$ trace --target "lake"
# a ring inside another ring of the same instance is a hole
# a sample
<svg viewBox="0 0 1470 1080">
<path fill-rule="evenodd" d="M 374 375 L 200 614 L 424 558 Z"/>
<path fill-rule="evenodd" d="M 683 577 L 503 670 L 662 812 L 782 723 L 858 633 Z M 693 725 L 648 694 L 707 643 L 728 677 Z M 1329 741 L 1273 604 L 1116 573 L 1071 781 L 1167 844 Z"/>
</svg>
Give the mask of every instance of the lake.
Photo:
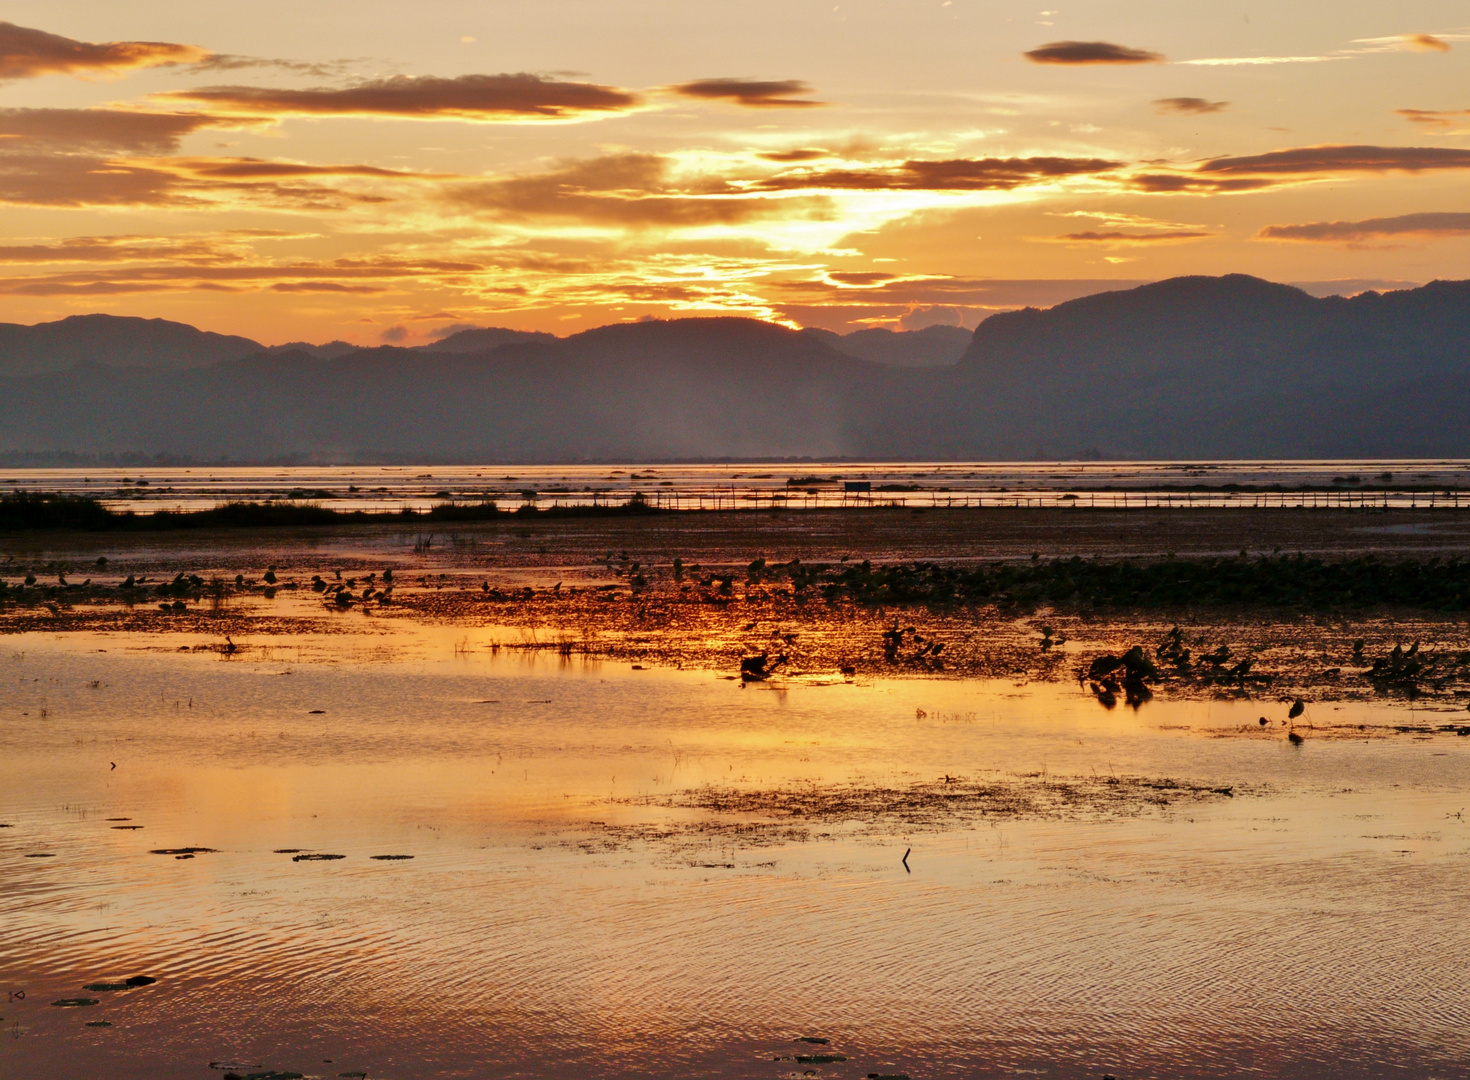
<svg viewBox="0 0 1470 1080">
<path fill-rule="evenodd" d="M 1278 702 L 1157 699 L 1136 710 L 1106 710 L 1077 684 L 817 676 L 752 684 L 697 671 L 490 648 L 496 631 L 422 623 L 368 635 L 306 634 L 230 654 L 197 650 L 197 634 L 11 633 L 0 665 L 0 993 L 0 1073 L 19 1078 L 197 1078 L 262 1073 L 399 1078 L 514 1076 L 946 1077 L 1465 1076 L 1470 1053 L 1470 897 L 1463 886 L 1470 861 L 1470 738 L 1392 735 L 1412 703 L 1312 704 L 1293 746 Z M 1311 726 L 1360 722 L 1379 734 L 1363 739 L 1315 738 Z M 141 975 L 152 985 L 88 991 Z"/>
</svg>

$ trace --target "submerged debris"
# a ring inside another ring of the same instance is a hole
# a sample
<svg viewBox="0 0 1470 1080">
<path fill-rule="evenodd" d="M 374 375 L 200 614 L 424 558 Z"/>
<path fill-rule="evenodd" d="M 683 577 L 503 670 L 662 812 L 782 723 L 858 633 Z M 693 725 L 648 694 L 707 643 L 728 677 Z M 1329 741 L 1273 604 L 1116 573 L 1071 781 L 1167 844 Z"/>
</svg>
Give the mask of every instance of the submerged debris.
<svg viewBox="0 0 1470 1080">
<path fill-rule="evenodd" d="M 217 849 L 213 849 L 206 847 L 184 847 L 181 848 L 152 849 L 149 853 L 158 855 L 183 856 L 191 856 L 206 853 L 216 853 Z"/>
</svg>

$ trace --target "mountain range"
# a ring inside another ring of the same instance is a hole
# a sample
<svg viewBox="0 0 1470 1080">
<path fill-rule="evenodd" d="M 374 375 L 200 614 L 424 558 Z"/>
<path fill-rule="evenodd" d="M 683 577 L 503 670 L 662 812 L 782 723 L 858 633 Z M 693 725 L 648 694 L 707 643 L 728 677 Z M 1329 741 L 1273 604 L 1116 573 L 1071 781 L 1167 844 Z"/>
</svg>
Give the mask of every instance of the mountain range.
<svg viewBox="0 0 1470 1080">
<path fill-rule="evenodd" d="M 0 323 L 0 378 L 66 370 L 78 364 L 98 364 L 121 368 L 196 368 L 254 355 L 299 353 L 318 359 L 335 359 L 363 348 L 340 340 L 319 344 L 298 341 L 268 347 L 245 337 L 202 331 L 188 325 L 165 320 L 90 314 L 34 325 Z M 931 366 L 956 364 L 970 342 L 971 333 L 960 326 L 934 325 L 914 332 L 872 328 L 843 335 L 813 327 L 804 331 L 846 355 L 896 366 Z M 562 339 L 547 333 L 490 327 L 461 329 L 431 343 L 413 347 L 412 351 L 453 354 L 484 353 L 506 344 L 529 342 L 552 343 Z"/>
<path fill-rule="evenodd" d="M 202 461 L 537 461 L 813 457 L 928 459 L 1071 457 L 1163 458 L 1396 457 L 1470 456 L 1470 282 L 1435 282 L 1417 289 L 1326 298 L 1243 275 L 1179 278 L 1059 304 L 992 315 L 972 333 L 945 326 L 910 332 L 866 330 L 843 336 L 732 317 L 613 324 L 565 338 L 493 328 L 464 330 L 422 348 L 291 345 L 272 347 L 157 320 L 84 316 L 32 327 L 0 326 L 0 459 L 60 453 L 165 455 Z"/>
</svg>

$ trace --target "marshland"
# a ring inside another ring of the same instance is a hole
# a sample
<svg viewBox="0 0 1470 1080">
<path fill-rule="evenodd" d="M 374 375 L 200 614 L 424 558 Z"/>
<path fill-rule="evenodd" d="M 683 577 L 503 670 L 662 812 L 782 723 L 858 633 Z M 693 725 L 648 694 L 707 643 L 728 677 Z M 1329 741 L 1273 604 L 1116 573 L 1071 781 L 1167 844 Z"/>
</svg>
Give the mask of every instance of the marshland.
<svg viewBox="0 0 1470 1080">
<path fill-rule="evenodd" d="M 1470 769 L 1470 516 L 1449 508 L 1135 508 L 882 506 L 675 512 L 648 505 L 498 508 L 479 498 L 373 510 L 256 502 L 132 516 L 76 495 L 8 497 L 0 569 L 5 698 L 0 707 L 0 908 L 5 914 L 5 1054 L 23 1076 L 65 1077 L 106 1066 L 120 1076 L 456 1076 L 485 1066 L 510 1075 L 945 1076 L 1206 1076 L 1246 1059 L 1292 1075 L 1333 1076 L 1340 1063 L 1428 1078 L 1459 1068 L 1470 998 L 1441 957 L 1463 946 L 1464 796 Z M 156 983 L 93 994 L 141 975 Z"/>
</svg>

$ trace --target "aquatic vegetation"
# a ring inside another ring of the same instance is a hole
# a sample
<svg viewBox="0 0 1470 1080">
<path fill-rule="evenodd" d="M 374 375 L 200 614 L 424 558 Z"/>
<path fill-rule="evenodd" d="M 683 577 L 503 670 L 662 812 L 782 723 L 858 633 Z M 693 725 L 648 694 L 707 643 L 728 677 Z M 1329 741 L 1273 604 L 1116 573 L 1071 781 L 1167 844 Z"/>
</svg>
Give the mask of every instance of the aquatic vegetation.
<svg viewBox="0 0 1470 1080">
<path fill-rule="evenodd" d="M 1470 560 L 1361 557 L 1333 560 L 1295 555 L 1248 558 L 1166 558 L 1155 561 L 1074 558 L 966 565 L 954 562 L 862 563 L 836 566 L 795 563 L 763 567 L 764 577 L 786 576 L 796 591 L 817 590 L 828 599 L 849 598 L 864 604 L 994 604 L 1005 607 L 1135 607 L 1238 606 L 1301 608 L 1408 606 L 1450 611 L 1470 609 Z"/>
<path fill-rule="evenodd" d="M 107 528 L 114 514 L 105 508 L 95 499 L 67 494 L 18 491 L 0 496 L 0 531 L 16 531 L 32 529 L 71 529 L 90 530 Z"/>
<path fill-rule="evenodd" d="M 770 819 L 786 824 L 829 826 L 844 823 L 921 828 L 944 827 L 968 818 L 1037 818 L 1135 816 L 1147 810 L 1231 798 L 1245 790 L 1160 777 L 1118 776 L 1056 776 L 1035 774 L 981 781 L 951 775 L 938 780 L 901 785 L 865 784 L 810 784 L 765 789 L 709 786 L 663 796 L 614 801 L 701 811 L 710 814 Z M 753 827 L 747 834 L 729 833 L 729 839 L 756 843 L 769 842 L 762 830 Z M 695 821 L 686 826 L 690 832 L 704 833 L 710 823 Z"/>
</svg>

